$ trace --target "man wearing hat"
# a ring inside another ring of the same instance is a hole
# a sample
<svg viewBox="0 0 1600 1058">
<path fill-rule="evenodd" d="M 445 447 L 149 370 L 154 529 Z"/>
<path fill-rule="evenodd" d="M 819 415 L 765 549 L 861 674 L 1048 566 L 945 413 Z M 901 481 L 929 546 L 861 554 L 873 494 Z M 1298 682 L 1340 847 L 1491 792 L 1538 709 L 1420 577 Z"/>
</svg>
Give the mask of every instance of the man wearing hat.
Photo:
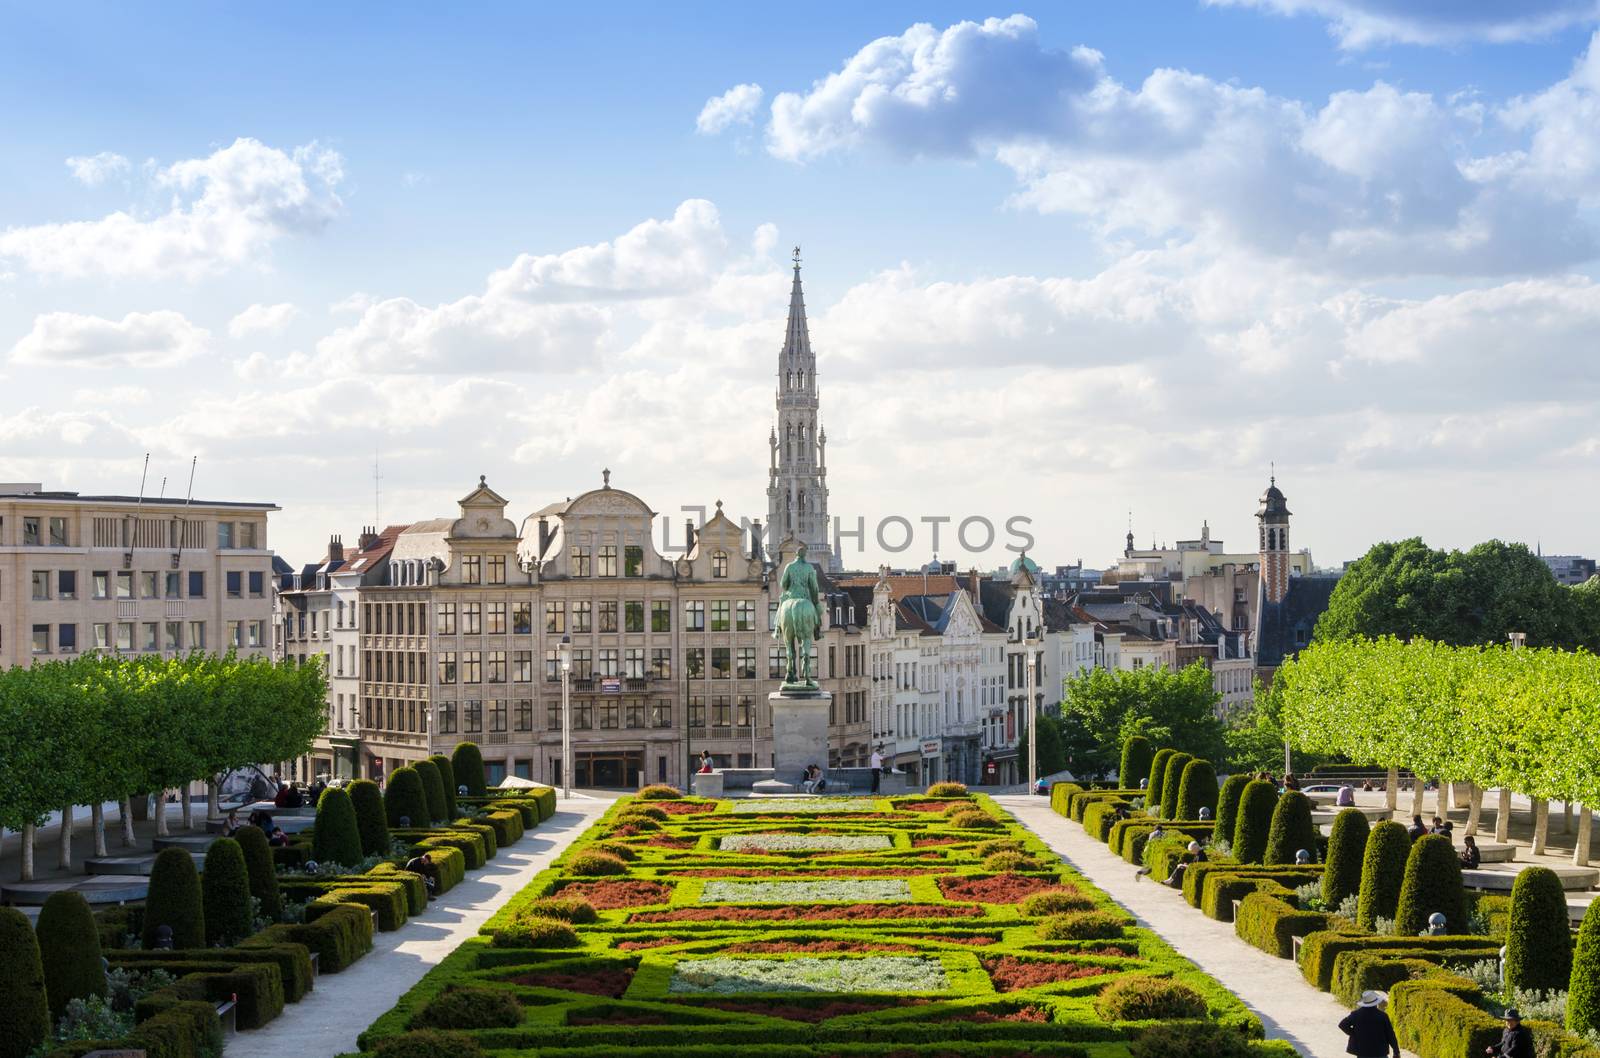
<svg viewBox="0 0 1600 1058">
<path fill-rule="evenodd" d="M 1400 1058 L 1401 1051 L 1391 1022 L 1385 1010 L 1388 998 L 1384 992 L 1369 990 L 1362 994 L 1358 1006 L 1339 1023 L 1339 1028 L 1348 1035 L 1347 1053 L 1362 1058 Z"/>
<path fill-rule="evenodd" d="M 1486 1053 L 1497 1058 L 1534 1058 L 1534 1044 L 1531 1031 L 1522 1026 L 1519 1012 L 1514 1008 L 1508 1008 L 1503 1015 L 1506 1025 L 1499 1044 L 1486 1048 Z"/>
</svg>

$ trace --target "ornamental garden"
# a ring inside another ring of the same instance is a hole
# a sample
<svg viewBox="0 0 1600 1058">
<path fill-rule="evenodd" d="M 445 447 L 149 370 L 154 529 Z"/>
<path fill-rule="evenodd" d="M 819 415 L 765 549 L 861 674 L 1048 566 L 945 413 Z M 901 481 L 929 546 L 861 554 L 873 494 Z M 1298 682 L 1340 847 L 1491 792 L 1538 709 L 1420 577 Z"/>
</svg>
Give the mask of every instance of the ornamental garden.
<svg viewBox="0 0 1600 1058">
<path fill-rule="evenodd" d="M 574 1058 L 626 1053 L 641 1058 L 693 1055 L 854 1056 L 1093 1056 L 1097 1058 L 1294 1055 L 1288 1044 L 1261 1041 L 1261 1022 L 1224 988 L 1143 928 L 989 801 L 955 784 L 910 797 L 702 800 L 659 786 L 622 801 L 359 1037 L 363 1053 L 385 1058 L 472 1058 L 484 1054 Z"/>
</svg>

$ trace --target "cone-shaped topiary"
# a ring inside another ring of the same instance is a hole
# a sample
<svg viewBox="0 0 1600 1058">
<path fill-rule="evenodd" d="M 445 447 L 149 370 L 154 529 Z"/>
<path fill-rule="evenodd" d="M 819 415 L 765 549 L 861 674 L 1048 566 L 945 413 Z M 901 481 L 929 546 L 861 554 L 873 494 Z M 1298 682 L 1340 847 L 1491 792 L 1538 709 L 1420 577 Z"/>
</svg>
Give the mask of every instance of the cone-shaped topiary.
<svg viewBox="0 0 1600 1058">
<path fill-rule="evenodd" d="M 1184 768 L 1179 786 L 1175 818 L 1181 820 L 1198 820 L 1202 808 L 1208 809 L 1214 816 L 1219 791 L 1215 770 L 1208 760 L 1191 760 Z"/>
<path fill-rule="evenodd" d="M 485 796 L 487 792 L 483 760 L 479 747 L 474 743 L 469 741 L 460 743 L 454 749 L 451 759 L 455 780 L 458 786 L 465 785 L 470 796 Z"/>
<path fill-rule="evenodd" d="M 1168 758 L 1161 790 L 1161 817 L 1168 819 L 1177 818 L 1176 813 L 1183 770 L 1194 757 L 1186 752 L 1177 752 Z"/>
<path fill-rule="evenodd" d="M 14 908 L 0 906 L 0 1027 L 0 1058 L 24 1058 L 50 1035 L 52 1025 L 38 940 L 25 915 Z"/>
<path fill-rule="evenodd" d="M 349 797 L 355 814 L 361 849 L 364 855 L 389 855 L 391 848 L 382 792 L 376 783 L 370 780 L 361 779 L 351 783 L 348 788 Z"/>
<path fill-rule="evenodd" d="M 1259 863 L 1263 861 L 1275 812 L 1278 795 L 1276 787 L 1267 781 L 1255 780 L 1247 784 L 1241 797 L 1231 845 L 1233 855 L 1240 863 Z"/>
<path fill-rule="evenodd" d="M 52 1024 L 58 1022 L 72 999 L 107 995 L 107 988 L 98 931 L 91 908 L 80 893 L 59 890 L 52 894 L 42 907 L 37 924 L 37 936 Z"/>
<path fill-rule="evenodd" d="M 332 788 L 325 792 L 319 802 L 313 836 L 312 858 L 320 862 L 356 866 L 364 859 L 356 815 L 349 795 L 343 788 Z"/>
<path fill-rule="evenodd" d="M 272 852 L 266 835 L 260 828 L 252 826 L 240 827 L 234 838 L 239 844 L 244 857 L 251 895 L 259 901 L 261 914 L 271 922 L 276 923 L 282 918 L 283 907 Z"/>
<path fill-rule="evenodd" d="M 1467 927 L 1467 914 L 1459 858 L 1449 838 L 1441 834 L 1429 834 L 1416 839 L 1408 855 L 1395 918 L 1397 935 L 1414 937 L 1427 929 L 1429 916 L 1437 912 L 1445 915 L 1448 934 L 1464 934 Z"/>
<path fill-rule="evenodd" d="M 1123 744 L 1118 775 L 1118 783 L 1125 788 L 1136 788 L 1139 780 L 1149 776 L 1154 750 L 1147 738 L 1135 735 L 1125 740 Z"/>
<path fill-rule="evenodd" d="M 446 803 L 446 819 L 453 820 L 458 817 L 457 794 L 457 781 L 454 775 L 454 769 L 449 757 L 442 754 L 435 754 L 428 758 L 438 770 L 444 790 Z"/>
<path fill-rule="evenodd" d="M 421 778 L 413 767 L 402 767 L 395 770 L 389 777 L 384 799 L 388 824 L 392 827 L 410 826 L 423 828 L 428 822 L 428 808 Z"/>
<path fill-rule="evenodd" d="M 1165 773 L 1167 761 L 1175 751 L 1167 748 L 1157 750 L 1152 759 L 1151 766 L 1145 791 L 1145 807 L 1147 812 L 1153 816 L 1158 814 L 1161 801 L 1161 788 Z"/>
<path fill-rule="evenodd" d="M 234 838 L 220 837 L 208 847 L 201 878 L 207 947 L 230 946 L 246 938 L 254 932 L 251 912 L 249 878 L 242 850 Z"/>
<path fill-rule="evenodd" d="M 205 930 L 199 877 L 190 852 L 181 848 L 165 848 L 158 854 L 152 867 L 145 908 L 142 941 L 144 949 L 158 948 L 158 932 L 163 925 L 171 928 L 173 949 L 192 949 L 205 947 Z"/>
<path fill-rule="evenodd" d="M 413 765 L 422 783 L 430 821 L 444 821 L 448 819 L 448 804 L 446 800 L 441 776 L 436 766 L 429 760 L 423 760 Z"/>
<path fill-rule="evenodd" d="M 1295 863 L 1297 851 L 1308 851 L 1313 862 L 1318 858 L 1318 833 L 1312 818 L 1312 806 L 1310 800 L 1302 793 L 1290 790 L 1283 793 L 1279 798 L 1273 814 L 1267 847 L 1264 856 L 1264 862 L 1270 865 Z"/>
<path fill-rule="evenodd" d="M 1336 909 L 1346 897 L 1359 894 L 1364 855 L 1370 827 L 1367 817 L 1356 808 L 1347 808 L 1337 814 L 1331 829 L 1322 888 L 1324 901 L 1329 909 Z"/>
<path fill-rule="evenodd" d="M 1231 844 L 1235 830 L 1239 806 L 1244 789 L 1251 780 L 1250 774 L 1236 773 L 1228 777 L 1224 782 L 1219 793 L 1216 811 L 1214 832 L 1217 837 L 1227 841 Z"/>
<path fill-rule="evenodd" d="M 1572 946 L 1567 905 L 1561 881 L 1552 869 L 1530 866 L 1519 873 L 1513 885 L 1504 970 L 1507 989 L 1542 991 L 1567 987 L 1572 972 Z"/>
<path fill-rule="evenodd" d="M 1595 904 L 1591 904 L 1585 913 L 1579 930 L 1573 955 L 1566 1010 L 1566 1027 L 1574 1033 L 1591 1033 L 1600 1030 L 1600 912 L 1594 912 Z M 4 989 L 0 987 L 0 997 L 4 996 Z"/>
<path fill-rule="evenodd" d="M 1397 821 L 1387 820 L 1378 823 L 1372 829 L 1365 846 L 1358 900 L 1358 925 L 1365 930 L 1374 930 L 1377 918 L 1394 919 L 1404 878 L 1411 839 L 1405 826 Z"/>
</svg>

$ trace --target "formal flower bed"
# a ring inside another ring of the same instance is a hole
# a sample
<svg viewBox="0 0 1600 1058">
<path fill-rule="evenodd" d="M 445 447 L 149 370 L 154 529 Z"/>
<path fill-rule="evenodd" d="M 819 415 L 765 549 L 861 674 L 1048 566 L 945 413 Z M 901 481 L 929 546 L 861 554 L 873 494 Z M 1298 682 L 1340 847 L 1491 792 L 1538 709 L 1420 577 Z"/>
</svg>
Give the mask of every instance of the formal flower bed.
<svg viewBox="0 0 1600 1058">
<path fill-rule="evenodd" d="M 1101 993 L 1119 981 L 1148 979 L 1198 998 L 1161 1028 L 1177 1037 L 1176 1054 L 1213 1054 L 1217 1030 L 1236 1041 L 1230 1053 L 1289 1058 L 1292 1048 L 1259 1042 L 1261 1023 L 1237 999 L 1132 920 L 983 796 L 963 798 L 831 798 L 737 801 L 625 799 L 431 972 L 359 1038 L 361 1050 L 374 1058 L 430 1058 L 410 1033 L 424 1026 L 453 1033 L 445 1049 L 467 1058 L 478 1049 L 499 1058 L 682 1058 L 789 1058 L 797 1052 L 822 1058 L 1134 1058 L 1128 1047 L 1153 1024 L 1099 1005 Z M 517 1021 L 502 1004 L 461 1002 L 462 988 L 508 991 L 524 1015 Z"/>
</svg>

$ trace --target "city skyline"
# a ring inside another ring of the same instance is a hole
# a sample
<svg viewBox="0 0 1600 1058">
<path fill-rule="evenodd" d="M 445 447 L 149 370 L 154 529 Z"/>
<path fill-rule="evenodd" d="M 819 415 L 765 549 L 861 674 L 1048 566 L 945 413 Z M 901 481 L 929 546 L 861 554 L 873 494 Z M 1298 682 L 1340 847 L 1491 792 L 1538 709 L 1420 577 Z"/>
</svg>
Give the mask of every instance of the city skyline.
<svg viewBox="0 0 1600 1058">
<path fill-rule="evenodd" d="M 757 24 L 730 15 L 692 28 L 628 6 L 629 34 L 602 36 L 595 13 L 330 16 L 318 40 L 246 12 L 14 13 L 0 82 L 16 102 L 0 228 L 0 379 L 16 395 L 0 412 L 0 478 L 92 493 L 135 493 L 145 451 L 153 453 L 148 492 L 180 493 L 198 454 L 197 497 L 277 502 L 272 545 L 296 566 L 363 525 L 437 518 L 484 473 L 520 515 L 598 484 L 602 467 L 674 522 L 685 503 L 761 518 L 792 245 L 801 244 L 837 518 L 1028 518 L 1040 563 L 1107 566 L 1119 552 L 1131 508 L 1138 546 L 1194 536 L 1202 520 L 1237 547 L 1254 539 L 1254 506 L 1274 464 L 1297 513 L 1297 542 L 1334 569 L 1376 540 L 1414 535 L 1454 548 L 1495 536 L 1562 553 L 1591 553 L 1600 500 L 1581 486 L 1600 456 L 1592 340 L 1600 315 L 1593 220 L 1600 174 L 1600 58 L 1593 5 L 1547 2 L 1505 17 L 1394 14 L 1385 3 L 1264 1 L 1162 6 L 1161 17 L 892 6 Z M 926 562 L 931 538 L 901 553 L 869 548 L 847 567 Z M 988 553 L 939 548 L 965 569 L 1009 562 L 1003 536 Z M 73 65 L 97 74 L 68 88 L 47 71 Z"/>
</svg>

